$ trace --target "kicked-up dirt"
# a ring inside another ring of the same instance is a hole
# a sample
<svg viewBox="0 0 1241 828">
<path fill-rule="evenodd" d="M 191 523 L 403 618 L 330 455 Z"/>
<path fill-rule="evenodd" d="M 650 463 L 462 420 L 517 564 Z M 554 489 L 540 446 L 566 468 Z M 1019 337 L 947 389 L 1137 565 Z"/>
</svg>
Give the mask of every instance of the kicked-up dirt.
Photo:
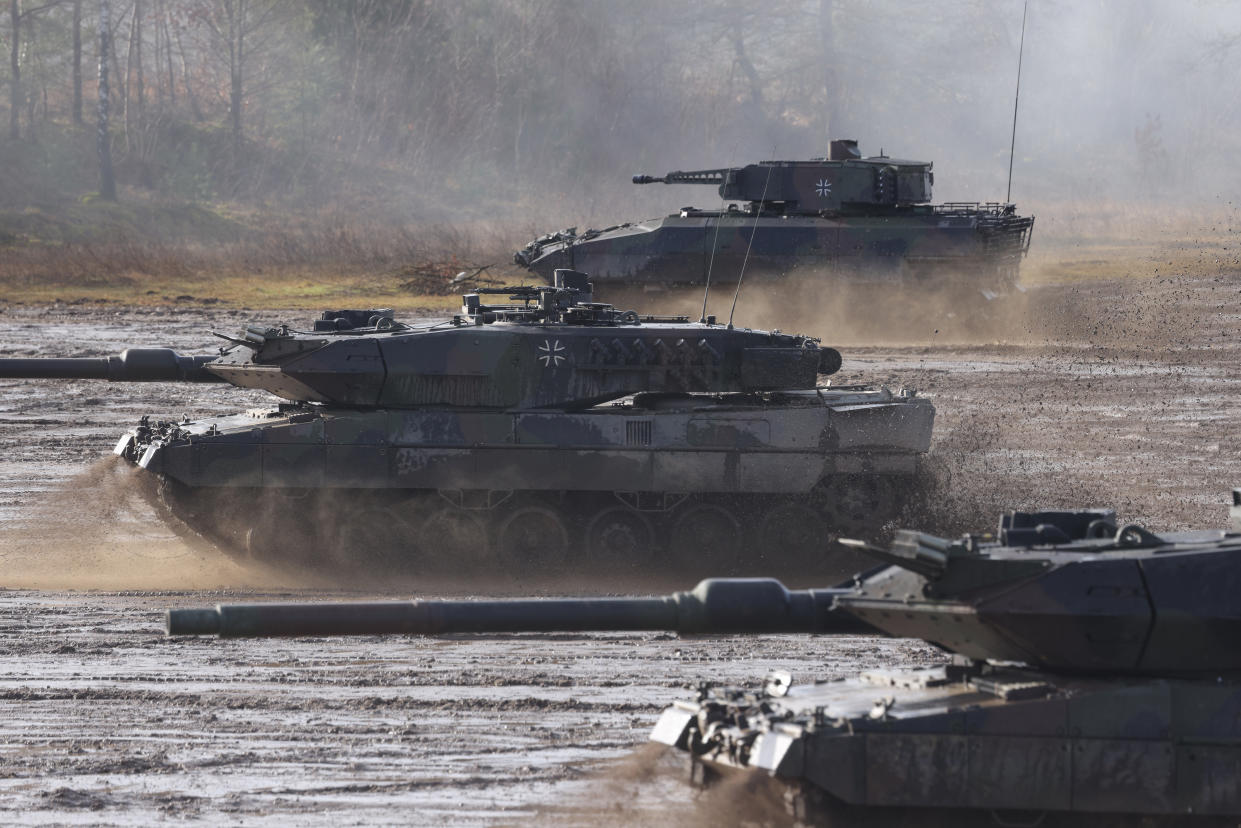
<svg viewBox="0 0 1241 828">
<path fill-rule="evenodd" d="M 771 669 L 789 670 L 797 680 L 831 678 L 876 665 L 926 663 L 937 654 L 917 641 L 783 636 L 680 638 L 662 634 L 530 635 L 233 641 L 164 638 L 161 614 L 166 607 L 255 600 L 321 600 L 372 596 L 336 582 L 328 588 L 302 573 L 245 566 L 186 540 L 150 510 L 133 469 L 103 459 L 119 434 L 145 413 L 201 415 L 249 408 L 265 397 L 216 386 L 120 385 L 0 380 L 0 641 L 0 821 L 12 824 L 126 824 L 194 819 L 269 824 L 351 823 L 506 824 L 527 821 L 614 824 L 706 823 L 721 813 L 686 787 L 679 763 L 641 746 L 663 705 L 691 694 L 698 681 L 757 682 Z M 941 534 L 992 528 L 1001 509 L 1109 505 L 1153 529 L 1226 524 L 1229 488 L 1241 484 L 1241 347 L 1234 333 L 1241 315 L 1241 279 L 1215 275 L 1043 287 L 943 319 L 905 346 L 877 345 L 911 330 L 874 307 L 869 327 L 838 331 L 847 361 L 837 380 L 916 386 L 939 410 L 935 445 L 910 522 Z M 252 315 L 226 310 L 123 310 L 77 307 L 9 308 L 0 315 L 0 355 L 102 356 L 132 345 L 169 345 L 190 353 L 210 346 L 209 330 L 236 330 Z M 531 591 L 497 573 L 488 584 L 394 584 L 387 594 L 479 596 Z M 653 573 L 628 582 L 545 584 L 537 591 L 663 592 L 692 586 Z M 833 345 L 833 324 L 809 330 Z"/>
</svg>

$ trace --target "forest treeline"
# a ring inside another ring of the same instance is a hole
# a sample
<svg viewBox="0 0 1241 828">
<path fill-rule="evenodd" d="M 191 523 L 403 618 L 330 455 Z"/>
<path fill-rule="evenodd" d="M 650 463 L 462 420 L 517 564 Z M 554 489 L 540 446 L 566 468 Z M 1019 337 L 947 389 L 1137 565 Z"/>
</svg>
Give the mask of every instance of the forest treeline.
<svg viewBox="0 0 1241 828">
<path fill-rule="evenodd" d="M 630 174 L 822 155 L 830 137 L 860 138 L 864 149 L 936 161 L 938 198 L 987 200 L 1003 197 L 1008 160 L 1021 3 L 971 0 L 913 4 L 899 0 L 357 0 L 0 0 L 0 49 L 0 184 L 0 210 L 100 192 L 100 79 L 108 77 L 107 139 L 123 201 L 148 198 L 294 207 L 333 205 L 363 213 L 435 217 L 472 209 L 517 216 L 538 227 L 558 219 L 620 220 L 640 204 L 711 200 L 712 194 L 673 195 L 627 184 Z M 1031 3 L 1014 197 L 1090 199 L 1159 198 L 1223 187 L 1241 129 L 1241 109 L 1231 91 L 1235 41 L 1218 34 L 1241 30 L 1228 4 L 1035 0 Z"/>
<path fill-rule="evenodd" d="M 10 61 L 0 77 L 7 90 L 8 160 L 28 168 L 59 167 L 49 183 L 62 190 L 98 190 L 95 131 L 99 119 L 100 81 L 106 74 L 110 146 L 121 185 L 188 199 L 340 198 L 343 192 L 360 204 L 400 183 L 435 199 L 470 193 L 520 204 L 533 187 L 549 192 L 582 191 L 596 178 L 624 180 L 630 166 L 699 159 L 707 166 L 755 154 L 820 152 L 830 134 L 853 134 L 876 108 L 900 106 L 902 95 L 875 102 L 869 90 L 887 79 L 925 100 L 950 96 L 941 79 L 911 82 L 856 38 L 876 18 L 853 13 L 865 6 L 848 0 L 706 0 L 694 3 L 588 0 L 10 0 L 0 28 Z M 1000 9 L 980 0 L 953 5 L 951 11 L 979 28 L 979 54 L 999 56 L 1013 47 Z M 8 187 L 7 201 L 30 197 L 40 180 Z M 937 34 L 925 32 L 907 40 L 910 51 L 934 45 Z M 901 39 L 903 23 L 883 23 Z"/>
</svg>

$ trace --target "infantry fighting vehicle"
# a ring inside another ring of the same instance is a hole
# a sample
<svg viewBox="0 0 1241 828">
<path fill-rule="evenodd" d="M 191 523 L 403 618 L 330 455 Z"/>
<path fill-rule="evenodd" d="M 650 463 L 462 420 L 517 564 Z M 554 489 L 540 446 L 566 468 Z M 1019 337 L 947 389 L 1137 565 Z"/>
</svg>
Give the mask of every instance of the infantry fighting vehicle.
<svg viewBox="0 0 1241 828">
<path fill-rule="evenodd" d="M 890 507 L 929 444 L 934 407 L 911 392 L 817 385 L 817 378 L 840 368 L 840 353 L 809 338 L 674 317 L 643 316 L 594 301 L 584 273 L 559 272 L 552 286 L 485 289 L 465 296 L 462 313 L 437 324 L 405 325 L 383 310 L 328 311 L 308 330 L 253 325 L 212 356 L 181 356 L 167 349 L 131 349 L 116 357 L 88 359 L 0 359 L 0 377 L 100 378 L 116 381 L 220 382 L 269 392 L 287 402 L 230 416 L 175 421 L 148 417 L 120 440 L 115 452 L 158 478 L 174 516 L 227 547 L 263 559 L 282 557 L 355 566 L 368 555 L 403 565 L 460 572 L 476 565 L 518 575 L 537 565 L 560 568 L 585 560 L 594 568 L 665 565 L 683 551 L 695 565 L 736 568 L 747 530 L 773 552 L 795 552 L 831 529 Z"/>
<path fill-rule="evenodd" d="M 1136 524 L 1118 525 L 1112 511 L 1006 513 L 995 535 L 968 535 L 956 541 L 904 530 L 888 548 L 853 542 L 885 564 L 833 589 L 790 591 L 772 579 L 705 580 L 694 590 L 664 597 L 498 601 L 419 601 L 370 604 L 246 605 L 168 612 L 169 633 L 244 636 L 522 631 L 667 630 L 693 634 L 870 632 L 925 640 L 945 650 L 945 663 L 930 668 L 873 670 L 841 681 L 799 683 L 779 672 L 750 688 L 703 688 L 696 699 L 667 708 L 650 737 L 687 754 L 699 782 L 749 768 L 786 783 L 793 812 L 801 823 L 959 825 L 974 820 L 1002 825 L 1214 823 L 1235 825 L 1241 814 L 1241 552 L 1240 506 L 1234 506 L 1233 529 L 1156 534 Z"/>
<path fill-rule="evenodd" d="M 931 204 L 932 163 L 877 156 L 862 158 L 854 140 L 834 140 L 827 157 L 803 161 L 767 161 L 740 167 L 634 176 L 634 183 L 717 185 L 722 201 L 731 203 L 723 209 L 684 208 L 669 216 L 578 233 L 575 227 L 540 237 L 515 254 L 516 263 L 548 278 L 557 267 L 588 271 L 601 285 L 619 283 L 649 287 L 702 284 L 736 282 L 742 271 L 762 277 L 781 276 L 800 270 L 832 280 L 911 284 L 944 281 L 997 293 L 1017 283 L 1019 263 L 1028 250 L 1034 219 L 1017 215 L 1013 204 L 983 203 Z"/>
</svg>

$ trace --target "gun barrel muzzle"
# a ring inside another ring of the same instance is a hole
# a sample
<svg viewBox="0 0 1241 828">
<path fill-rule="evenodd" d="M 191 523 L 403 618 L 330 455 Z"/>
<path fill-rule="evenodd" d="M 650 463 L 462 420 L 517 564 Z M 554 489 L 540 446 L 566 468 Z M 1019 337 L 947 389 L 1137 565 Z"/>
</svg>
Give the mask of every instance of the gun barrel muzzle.
<svg viewBox="0 0 1241 828">
<path fill-rule="evenodd" d="M 215 356 L 181 356 L 171 349 L 159 348 L 130 348 L 115 356 L 86 358 L 0 358 L 0 378 L 33 379 L 100 379 L 118 382 L 217 382 L 223 380 L 203 368 L 206 364 L 216 360 Z"/>
</svg>

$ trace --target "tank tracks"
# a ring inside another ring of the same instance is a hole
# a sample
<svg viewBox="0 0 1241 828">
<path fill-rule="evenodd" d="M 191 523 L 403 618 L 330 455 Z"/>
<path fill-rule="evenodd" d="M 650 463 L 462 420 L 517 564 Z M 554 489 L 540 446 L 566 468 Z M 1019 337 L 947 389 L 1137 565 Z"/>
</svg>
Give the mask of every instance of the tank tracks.
<svg viewBox="0 0 1241 828">
<path fill-rule="evenodd" d="M 823 480 L 809 495 L 700 495 L 635 492 L 414 491 L 263 489 L 195 489 L 164 479 L 157 490 L 162 510 L 240 560 L 307 568 L 322 572 L 366 570 L 384 574 L 452 576 L 501 575 L 517 580 L 561 574 L 638 574 L 650 570 L 683 576 L 790 573 L 839 576 L 857 570 L 858 558 L 842 549 L 827 553 L 831 539 L 844 535 L 873 537 L 898 514 L 914 482 L 914 476 L 850 474 Z"/>
</svg>

